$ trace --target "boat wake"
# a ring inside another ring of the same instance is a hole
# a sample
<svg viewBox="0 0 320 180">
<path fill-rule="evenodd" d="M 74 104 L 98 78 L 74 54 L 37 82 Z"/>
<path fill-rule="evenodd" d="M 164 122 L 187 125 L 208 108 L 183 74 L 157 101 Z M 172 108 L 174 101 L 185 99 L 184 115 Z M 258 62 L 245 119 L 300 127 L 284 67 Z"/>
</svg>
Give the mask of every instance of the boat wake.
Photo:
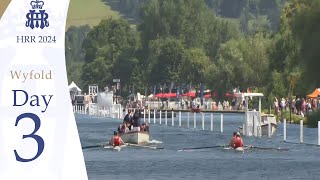
<svg viewBox="0 0 320 180">
<path fill-rule="evenodd" d="M 164 142 L 156 140 L 152 140 L 147 142 L 150 144 L 160 144 Z"/>
</svg>

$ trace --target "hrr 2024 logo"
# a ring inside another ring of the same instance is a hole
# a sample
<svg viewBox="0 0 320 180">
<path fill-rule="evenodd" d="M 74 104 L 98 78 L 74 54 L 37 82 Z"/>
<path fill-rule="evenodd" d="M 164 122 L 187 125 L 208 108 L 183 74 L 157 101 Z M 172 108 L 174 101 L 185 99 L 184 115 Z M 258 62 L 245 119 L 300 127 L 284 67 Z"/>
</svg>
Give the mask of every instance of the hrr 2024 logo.
<svg viewBox="0 0 320 180">
<path fill-rule="evenodd" d="M 49 15 L 44 11 L 46 10 L 42 10 L 43 6 L 44 6 L 44 2 L 43 1 L 35 0 L 36 1 L 31 1 L 30 4 L 33 10 L 29 10 L 29 14 L 28 12 L 26 16 L 27 18 L 26 27 L 30 27 L 32 29 L 41 27 L 40 28 L 42 29 L 46 27 L 49 27 L 49 23 L 48 19 Z"/>
<path fill-rule="evenodd" d="M 49 27 L 49 19 L 48 21 L 49 16 L 43 8 L 44 4 L 44 1 L 36 0 L 32 0 L 30 3 L 32 10 L 29 10 L 29 13 L 26 14 L 27 21 L 25 22 L 25 26 L 30 28 L 33 29 L 37 28 L 36 29 L 40 28 L 42 31 L 45 27 Z M 17 42 L 15 43 L 56 43 L 56 39 L 55 36 L 17 36 Z"/>
</svg>

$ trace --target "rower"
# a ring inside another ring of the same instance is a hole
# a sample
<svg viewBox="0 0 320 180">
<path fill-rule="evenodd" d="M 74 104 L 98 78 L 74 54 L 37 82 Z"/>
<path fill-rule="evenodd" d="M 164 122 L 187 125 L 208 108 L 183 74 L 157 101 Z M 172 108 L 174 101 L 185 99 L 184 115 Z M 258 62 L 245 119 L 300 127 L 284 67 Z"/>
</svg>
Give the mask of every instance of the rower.
<svg viewBox="0 0 320 180">
<path fill-rule="evenodd" d="M 235 132 L 237 133 L 234 133 L 234 137 L 231 139 L 230 146 L 234 148 L 235 149 L 239 147 L 243 147 L 244 146 L 243 141 L 239 132 Z"/>
<path fill-rule="evenodd" d="M 230 141 L 229 146 L 231 146 L 232 148 L 233 144 L 233 143 L 237 133 L 235 130 L 233 133 L 233 135 Z"/>
<path fill-rule="evenodd" d="M 125 144 L 119 135 L 120 134 L 116 131 L 114 131 L 114 135 L 110 140 L 108 144 L 114 147 L 117 146 L 124 145 Z"/>
</svg>

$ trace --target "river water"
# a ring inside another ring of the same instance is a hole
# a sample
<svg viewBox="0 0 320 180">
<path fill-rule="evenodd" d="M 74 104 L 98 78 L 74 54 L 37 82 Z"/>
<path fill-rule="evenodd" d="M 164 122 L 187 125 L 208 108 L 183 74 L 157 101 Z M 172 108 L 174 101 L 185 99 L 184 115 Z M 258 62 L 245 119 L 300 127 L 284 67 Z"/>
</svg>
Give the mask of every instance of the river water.
<svg viewBox="0 0 320 180">
<path fill-rule="evenodd" d="M 168 119 L 168 126 L 164 125 L 166 119 L 162 118 L 162 124 L 160 124 L 158 118 L 155 125 L 152 118 L 150 125 L 150 145 L 160 147 L 164 149 L 151 149 L 136 147 L 125 147 L 119 152 L 108 149 L 100 148 L 95 148 L 83 149 L 84 156 L 89 179 L 92 180 L 137 179 L 146 179 L 150 180 L 157 179 L 220 179 L 273 179 L 320 179 L 320 147 L 301 144 L 283 143 L 283 125 L 279 124 L 275 135 L 270 139 L 266 137 L 259 138 L 249 137 L 243 137 L 245 145 L 253 145 L 257 147 L 288 148 L 289 151 L 266 150 L 250 149 L 243 152 L 237 152 L 220 148 L 201 149 L 186 151 L 178 151 L 179 149 L 220 145 L 224 145 L 228 144 L 233 132 L 237 130 L 242 123 L 244 116 L 241 114 L 224 114 L 223 133 L 220 132 L 220 114 L 213 114 L 213 131 L 210 131 L 210 114 L 205 115 L 205 131 L 201 130 L 201 115 L 197 113 L 197 127 L 193 130 L 193 114 L 190 118 L 190 129 L 187 128 L 187 113 L 182 113 L 182 127 L 178 127 L 178 118 L 175 118 L 173 128 L 171 119 Z M 76 119 L 82 147 L 106 143 L 112 136 L 121 120 L 102 117 L 96 117 L 84 115 L 76 115 Z M 287 124 L 287 141 L 299 143 L 300 138 L 299 125 Z M 304 142 L 316 144 L 318 135 L 316 129 L 304 127 Z"/>
</svg>

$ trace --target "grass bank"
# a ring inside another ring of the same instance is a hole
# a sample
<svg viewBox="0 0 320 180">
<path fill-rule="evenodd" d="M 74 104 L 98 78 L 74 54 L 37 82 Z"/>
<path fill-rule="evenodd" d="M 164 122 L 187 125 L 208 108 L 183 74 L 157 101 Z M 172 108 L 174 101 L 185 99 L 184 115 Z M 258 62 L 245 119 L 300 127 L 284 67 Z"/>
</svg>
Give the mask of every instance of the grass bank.
<svg viewBox="0 0 320 180">
<path fill-rule="evenodd" d="M 115 11 L 111 10 L 110 6 L 109 6 L 102 1 L 100 0 L 70 0 L 70 1 L 67 20 L 67 28 L 72 25 L 75 26 L 85 25 L 87 24 L 91 26 L 94 26 L 98 24 L 103 19 L 109 18 L 111 17 L 116 18 L 120 17 L 119 13 Z"/>
</svg>

